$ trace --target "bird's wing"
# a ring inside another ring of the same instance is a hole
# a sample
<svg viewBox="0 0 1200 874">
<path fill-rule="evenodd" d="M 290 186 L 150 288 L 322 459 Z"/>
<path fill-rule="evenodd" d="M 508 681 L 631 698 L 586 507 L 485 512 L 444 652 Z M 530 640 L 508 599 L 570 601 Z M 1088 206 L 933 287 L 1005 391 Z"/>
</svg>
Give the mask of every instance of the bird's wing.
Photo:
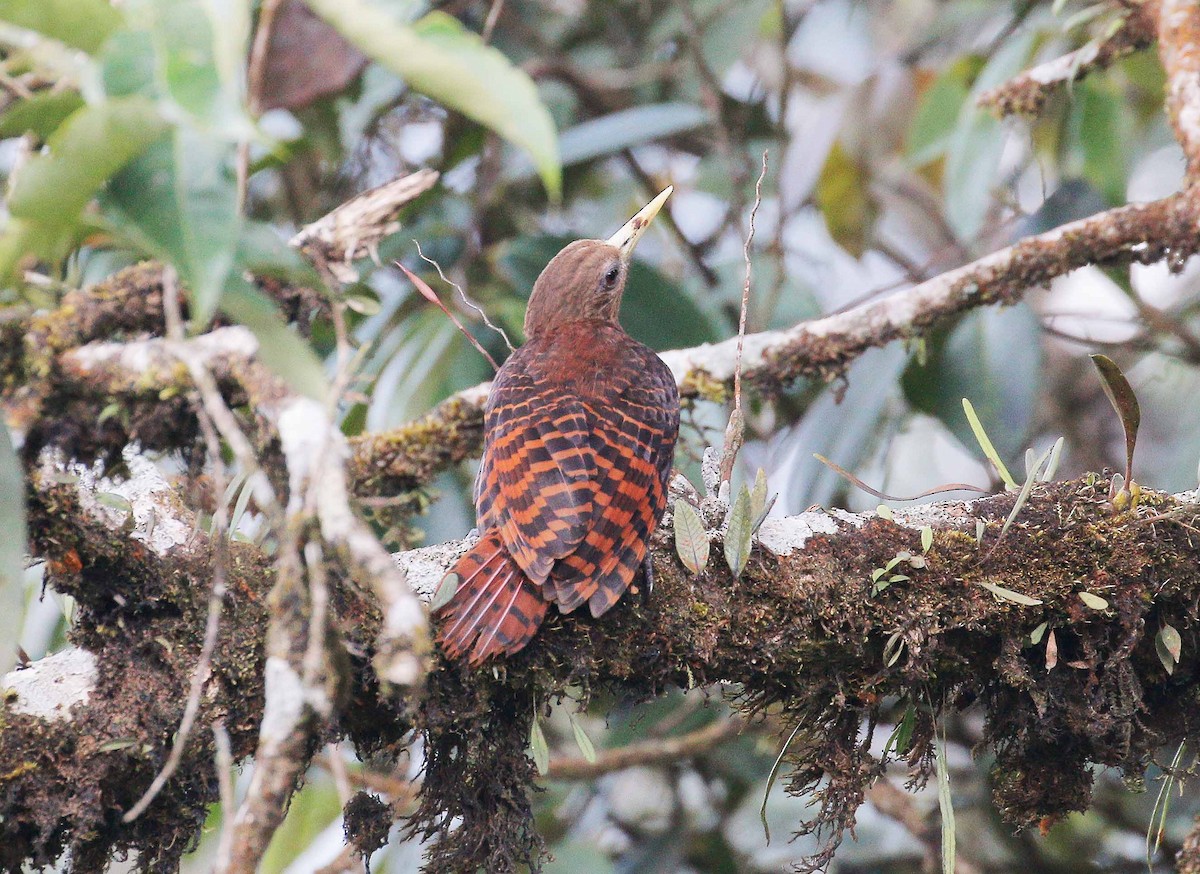
<svg viewBox="0 0 1200 874">
<path fill-rule="evenodd" d="M 517 368 L 504 368 L 493 386 L 485 421 L 486 445 L 475 492 L 479 523 L 484 530 L 496 527 L 514 560 L 536 584 L 545 580 L 556 560 L 572 552 L 583 539 L 593 512 L 593 497 L 597 484 L 596 456 L 589 439 L 590 431 L 584 408 L 576 398 L 534 378 Z"/>
<path fill-rule="evenodd" d="M 679 394 L 671 371 L 647 349 L 646 359 L 631 367 L 619 395 L 609 402 L 585 405 L 592 428 L 591 443 L 595 453 L 597 476 L 593 512 L 586 534 L 575 549 L 560 559 L 543 588 L 547 597 L 557 601 L 561 612 L 570 612 L 587 600 L 593 617 L 606 612 L 634 580 L 646 552 L 649 540 L 667 504 L 667 488 L 679 422 Z"/>
</svg>

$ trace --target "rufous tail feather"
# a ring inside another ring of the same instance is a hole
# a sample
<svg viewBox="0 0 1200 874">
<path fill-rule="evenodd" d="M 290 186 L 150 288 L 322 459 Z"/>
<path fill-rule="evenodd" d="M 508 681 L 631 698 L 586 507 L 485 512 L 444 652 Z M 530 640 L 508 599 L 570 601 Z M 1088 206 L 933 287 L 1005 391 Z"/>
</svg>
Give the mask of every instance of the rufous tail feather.
<svg viewBox="0 0 1200 874">
<path fill-rule="evenodd" d="M 539 587 L 534 585 L 510 556 L 503 544 L 497 529 L 485 533 L 476 545 L 463 556 L 449 572 L 458 575 L 459 580 L 455 594 L 433 614 L 438 624 L 438 641 L 451 659 L 467 655 L 471 665 L 478 665 L 490 657 L 501 653 L 510 655 L 522 649 L 534 635 L 543 620 L 547 606 Z"/>
</svg>

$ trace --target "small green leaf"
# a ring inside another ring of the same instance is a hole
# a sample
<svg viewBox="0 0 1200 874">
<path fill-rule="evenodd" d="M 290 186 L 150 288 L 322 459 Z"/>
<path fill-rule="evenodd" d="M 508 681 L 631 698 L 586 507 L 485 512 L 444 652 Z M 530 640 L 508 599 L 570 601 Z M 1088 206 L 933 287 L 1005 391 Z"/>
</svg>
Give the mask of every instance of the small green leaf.
<svg viewBox="0 0 1200 874">
<path fill-rule="evenodd" d="M 1040 477 L 1041 481 L 1046 482 L 1052 481 L 1060 463 L 1062 451 L 1065 445 L 1065 438 L 1060 436 L 1053 445 L 1051 451 L 1050 456 L 1045 468 Z"/>
<path fill-rule="evenodd" d="M 750 493 L 750 504 L 751 516 L 756 522 L 764 516 L 768 509 L 767 501 L 768 495 L 768 487 L 765 469 L 759 467 L 756 473 L 755 481 Z"/>
<path fill-rule="evenodd" d="M 893 750 L 897 756 L 903 756 L 908 751 L 915 728 L 916 708 L 910 700 L 901 721 L 895 728 L 889 737 L 884 750 L 885 757 Z"/>
<path fill-rule="evenodd" d="M 539 774 L 545 776 L 549 770 L 549 748 L 539 720 L 535 715 L 532 722 L 530 733 L 530 746 L 532 757 Z"/>
<path fill-rule="evenodd" d="M 977 544 L 981 544 L 986 530 L 986 522 L 981 518 L 977 518 L 975 525 L 975 537 Z"/>
<path fill-rule="evenodd" d="M 1103 389 L 1110 402 L 1120 419 L 1124 431 L 1126 446 L 1126 462 L 1125 481 L 1132 482 L 1132 470 L 1134 453 L 1140 421 L 1140 407 L 1130 384 L 1116 363 L 1106 356 L 1094 353 L 1090 358 L 1100 375 Z"/>
<path fill-rule="evenodd" d="M 883 657 L 886 667 L 892 667 L 898 660 L 902 654 L 906 646 L 906 641 L 903 637 L 901 632 L 895 632 L 890 636 L 885 645 L 883 653 Z"/>
<path fill-rule="evenodd" d="M 95 496 L 98 503 L 106 507 L 128 513 L 133 513 L 133 506 L 129 500 L 124 496 L 114 492 L 96 492 Z"/>
<path fill-rule="evenodd" d="M 885 504 L 879 504 L 876 508 L 876 513 L 879 517 L 890 521 L 894 521 L 894 517 L 892 509 Z"/>
<path fill-rule="evenodd" d="M 27 550 L 25 502 L 25 486 L 23 468 L 15 451 L 3 415 L 0 415 L 0 532 L 4 532 L 0 539 L 0 643 L 0 677 L 14 666 L 17 657 L 16 646 L 22 629 L 25 611 L 24 559 Z"/>
<path fill-rule="evenodd" d="M 872 571 L 871 577 L 872 581 L 878 581 L 887 571 L 883 568 L 877 568 Z"/>
<path fill-rule="evenodd" d="M 412 25 L 400 23 L 381 7 L 365 0 L 307 0 L 308 5 L 361 51 L 405 79 L 412 88 L 486 126 L 528 152 L 551 198 L 557 200 L 561 193 L 561 170 L 558 143 L 554 123 L 531 78 L 498 50 L 485 44 L 479 36 L 465 29 L 459 21 L 442 11 L 432 11 Z"/>
<path fill-rule="evenodd" d="M 933 542 L 933 530 L 931 526 L 924 526 L 921 530 L 921 545 L 923 553 L 927 553 L 931 547 Z"/>
<path fill-rule="evenodd" d="M 1029 636 L 1030 644 L 1035 646 L 1040 643 L 1048 629 L 1048 621 L 1044 621 L 1037 626 L 1036 626 Z"/>
<path fill-rule="evenodd" d="M 1009 601 L 1015 603 L 1025 606 L 1040 606 L 1043 602 L 1039 599 L 1025 595 L 1002 586 L 997 585 L 990 582 L 981 580 L 978 584 L 1003 600 Z"/>
<path fill-rule="evenodd" d="M 120 738 L 107 741 L 101 744 L 97 748 L 99 752 L 105 752 L 118 751 L 131 748 L 138 744 L 137 738 Z"/>
<path fill-rule="evenodd" d="M 221 308 L 233 319 L 249 328 L 259 340 L 258 358 L 300 394 L 322 401 L 327 394 L 327 383 L 322 363 L 310 345 L 284 323 L 283 315 L 271 299 L 240 277 L 231 277 L 221 301 Z"/>
<path fill-rule="evenodd" d="M 1087 606 L 1092 609 L 1099 611 L 1103 611 L 1109 609 L 1109 602 L 1104 598 L 1086 591 L 1078 592 L 1079 599 Z"/>
<path fill-rule="evenodd" d="M 750 493 L 744 486 L 739 492 L 731 511 L 724 540 L 724 554 L 728 565 L 735 578 L 739 578 L 744 571 L 750 555 L 753 529 L 750 508 Z"/>
<path fill-rule="evenodd" d="M 1156 636 L 1156 650 L 1162 663 L 1168 674 L 1172 674 L 1180 659 L 1182 648 L 1182 641 L 1178 631 L 1169 624 L 1165 623 Z"/>
<path fill-rule="evenodd" d="M 17 0 L 0 0 L 0 20 L 37 32 L 90 54 L 101 47 L 108 37 L 124 21 L 121 11 L 105 0 Z"/>
<path fill-rule="evenodd" d="M 584 759 L 590 763 L 595 763 L 596 759 L 596 754 L 594 746 L 592 742 L 579 722 L 573 714 L 567 714 L 573 731 L 575 741 Z"/>
<path fill-rule="evenodd" d="M 1008 489 L 1015 489 L 1018 485 L 999 456 L 983 427 L 969 399 L 963 397 L 962 402 L 963 408 L 973 433 L 981 449 L 998 473 Z"/>
<path fill-rule="evenodd" d="M 710 543 L 702 521 L 691 505 L 679 498 L 675 503 L 674 520 L 675 544 L 677 553 L 685 567 L 693 574 L 700 574 L 705 568 L 709 559 Z"/>
<path fill-rule="evenodd" d="M 441 580 L 430 602 L 430 610 L 435 611 L 448 604 L 457 592 L 460 581 L 459 575 L 455 573 L 448 573 Z"/>
</svg>

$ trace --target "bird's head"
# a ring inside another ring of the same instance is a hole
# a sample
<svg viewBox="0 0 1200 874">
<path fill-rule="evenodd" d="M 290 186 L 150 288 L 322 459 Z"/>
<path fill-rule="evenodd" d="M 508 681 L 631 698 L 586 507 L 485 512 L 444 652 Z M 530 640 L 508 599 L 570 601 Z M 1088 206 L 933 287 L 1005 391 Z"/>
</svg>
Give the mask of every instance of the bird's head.
<svg viewBox="0 0 1200 874">
<path fill-rule="evenodd" d="M 616 323 L 629 265 L 634 247 L 674 189 L 669 186 L 642 209 L 608 240 L 578 240 L 566 246 L 545 267 L 535 283 L 527 308 L 524 326 L 527 338 L 566 323 L 588 320 Z"/>
</svg>

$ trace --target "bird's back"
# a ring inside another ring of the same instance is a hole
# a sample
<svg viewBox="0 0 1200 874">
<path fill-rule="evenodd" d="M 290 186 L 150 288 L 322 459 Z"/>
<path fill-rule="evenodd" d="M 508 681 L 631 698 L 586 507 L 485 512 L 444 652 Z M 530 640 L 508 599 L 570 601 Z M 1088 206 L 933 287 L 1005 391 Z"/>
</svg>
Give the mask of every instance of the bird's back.
<svg viewBox="0 0 1200 874">
<path fill-rule="evenodd" d="M 611 608 L 634 579 L 664 508 L 679 419 L 678 393 L 672 374 L 658 356 L 613 324 L 582 322 L 565 326 L 548 338 L 536 337 L 512 355 L 496 377 L 485 415 L 485 447 L 475 490 L 481 541 L 452 571 L 459 574 L 459 590 L 443 610 L 441 640 L 451 656 L 469 651 L 476 663 L 496 652 L 516 652 L 540 626 L 548 601 L 569 613 L 586 601 L 594 617 Z"/>
</svg>

